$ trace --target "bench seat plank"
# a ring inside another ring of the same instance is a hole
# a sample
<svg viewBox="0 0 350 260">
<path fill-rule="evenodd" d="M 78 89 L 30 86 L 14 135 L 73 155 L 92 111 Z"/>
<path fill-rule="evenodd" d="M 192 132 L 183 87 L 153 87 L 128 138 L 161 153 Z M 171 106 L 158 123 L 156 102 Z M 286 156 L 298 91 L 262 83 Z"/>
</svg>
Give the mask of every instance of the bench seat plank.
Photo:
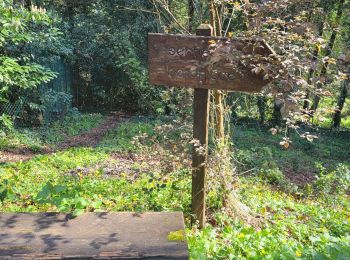
<svg viewBox="0 0 350 260">
<path fill-rule="evenodd" d="M 143 213 L 121 212 L 113 212 L 109 213 L 87 213 L 72 219 L 65 214 L 59 213 L 0 213 L 0 259 L 21 259 L 70 259 L 177 259 L 188 259 L 188 252 L 187 243 L 183 241 L 168 241 L 169 232 L 184 230 L 183 214 L 179 212 L 151 212 Z"/>
</svg>

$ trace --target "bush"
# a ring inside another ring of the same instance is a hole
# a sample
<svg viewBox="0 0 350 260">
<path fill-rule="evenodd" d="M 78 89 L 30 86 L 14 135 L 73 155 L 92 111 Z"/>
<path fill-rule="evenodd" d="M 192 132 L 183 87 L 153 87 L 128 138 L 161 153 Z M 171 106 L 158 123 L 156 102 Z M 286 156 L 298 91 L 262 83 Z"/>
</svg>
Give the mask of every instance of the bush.
<svg viewBox="0 0 350 260">
<path fill-rule="evenodd" d="M 4 133 L 5 131 L 9 131 L 13 130 L 14 127 L 13 122 L 10 116 L 9 116 L 5 114 L 4 114 L 0 116 L 0 131 Z"/>
<path fill-rule="evenodd" d="M 268 183 L 276 185 L 281 184 L 284 180 L 285 178 L 283 173 L 277 168 L 274 168 L 270 169 L 262 169 L 260 172 L 259 176 L 268 181 Z"/>
<path fill-rule="evenodd" d="M 315 189 L 318 193 L 327 194 L 339 194 L 343 193 L 348 192 L 350 191 L 350 171 L 349 167 L 344 164 L 339 164 L 334 171 L 327 173 L 325 168 L 323 166 L 319 166 L 321 171 L 320 172 L 318 177 L 317 175 L 317 179 L 314 183 L 314 191 Z"/>
<path fill-rule="evenodd" d="M 269 169 L 278 167 L 273 157 L 273 152 L 271 148 L 267 147 L 258 147 L 256 148 L 252 148 L 248 150 L 239 149 L 234 153 L 235 155 L 236 160 L 247 167 L 259 169 L 261 168 L 265 168 Z"/>
</svg>

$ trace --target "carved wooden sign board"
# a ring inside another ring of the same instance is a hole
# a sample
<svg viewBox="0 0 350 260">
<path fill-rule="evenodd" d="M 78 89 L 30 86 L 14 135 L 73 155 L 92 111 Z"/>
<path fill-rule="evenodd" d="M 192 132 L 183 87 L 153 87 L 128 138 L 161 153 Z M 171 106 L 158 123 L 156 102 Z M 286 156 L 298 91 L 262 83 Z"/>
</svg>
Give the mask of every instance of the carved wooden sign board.
<svg viewBox="0 0 350 260">
<path fill-rule="evenodd" d="M 247 92 L 260 92 L 263 87 L 269 83 L 269 81 L 262 72 L 258 73 L 253 72 L 252 60 L 257 56 L 264 58 L 273 53 L 269 47 L 263 41 L 247 39 L 231 39 L 222 37 L 202 36 L 178 35 L 160 34 L 150 33 L 148 36 L 149 60 L 149 69 L 150 83 L 154 85 L 164 85 L 210 89 L 217 89 Z"/>
</svg>

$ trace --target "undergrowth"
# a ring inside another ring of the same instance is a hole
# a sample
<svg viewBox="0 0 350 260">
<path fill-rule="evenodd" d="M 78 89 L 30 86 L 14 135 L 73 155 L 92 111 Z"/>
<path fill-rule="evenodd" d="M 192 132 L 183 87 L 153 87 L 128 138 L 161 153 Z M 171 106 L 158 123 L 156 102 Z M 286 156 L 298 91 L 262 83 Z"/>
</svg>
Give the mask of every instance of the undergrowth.
<svg viewBox="0 0 350 260">
<path fill-rule="evenodd" d="M 350 210 L 349 189 L 350 179 L 349 162 L 343 158 L 349 153 L 342 137 L 330 139 L 326 136 L 311 144 L 295 141 L 289 150 L 282 150 L 277 142 L 278 138 L 253 128 L 235 128 L 233 159 L 240 175 L 238 183 L 239 199 L 254 212 L 256 218 L 261 220 L 261 225 L 253 227 L 239 220 L 233 220 L 223 213 L 220 192 L 216 190 L 210 190 L 208 194 L 208 211 L 209 223 L 202 231 L 190 226 L 191 173 L 190 168 L 190 147 L 186 141 L 191 130 L 190 126 L 179 126 L 177 122 L 143 122 L 131 120 L 120 125 L 114 130 L 108 133 L 97 148 L 73 148 L 50 155 L 40 155 L 26 162 L 8 163 L 0 166 L 0 212 L 23 212 L 58 211 L 70 213 L 74 216 L 89 211 L 184 211 L 187 225 L 187 238 L 192 259 L 348 259 L 350 255 Z M 294 184 L 285 175 L 285 171 L 290 169 L 290 163 L 298 175 L 307 170 L 315 174 L 315 178 L 305 183 Z"/>
<path fill-rule="evenodd" d="M 15 151 L 26 149 L 30 150 L 34 152 L 39 152 L 48 145 L 54 145 L 65 140 L 70 137 L 87 132 L 101 124 L 104 118 L 101 114 L 85 114 L 77 113 L 72 115 L 67 116 L 61 120 L 39 127 L 27 128 L 21 128 L 17 129 L 12 127 L 4 131 L 0 131 L 0 150 Z"/>
</svg>

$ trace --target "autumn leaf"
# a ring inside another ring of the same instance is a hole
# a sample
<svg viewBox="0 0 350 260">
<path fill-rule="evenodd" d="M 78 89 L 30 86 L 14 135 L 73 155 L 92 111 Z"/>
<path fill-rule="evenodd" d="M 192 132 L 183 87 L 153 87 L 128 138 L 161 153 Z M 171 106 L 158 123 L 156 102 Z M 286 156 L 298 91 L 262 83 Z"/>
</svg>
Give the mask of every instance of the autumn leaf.
<svg viewBox="0 0 350 260">
<path fill-rule="evenodd" d="M 299 86 L 307 86 L 308 85 L 307 81 L 303 79 L 300 79 L 296 81 L 296 84 Z"/>
<path fill-rule="evenodd" d="M 308 141 L 313 142 L 313 140 L 319 138 L 317 136 L 313 135 L 307 135 L 306 138 Z"/>
<path fill-rule="evenodd" d="M 253 67 L 252 72 L 258 75 L 258 73 L 259 75 L 262 70 L 262 68 L 258 66 L 254 68 Z"/>
<path fill-rule="evenodd" d="M 303 138 L 309 141 L 310 142 L 312 142 L 316 139 L 318 139 L 318 136 L 310 134 L 311 133 L 307 132 L 303 134 L 302 133 L 301 138 Z"/>
<path fill-rule="evenodd" d="M 281 141 L 280 144 L 282 146 L 286 149 L 288 149 L 290 145 L 289 142 L 283 141 Z"/>
<path fill-rule="evenodd" d="M 283 139 L 284 140 L 279 143 L 283 148 L 288 149 L 290 146 L 291 142 L 289 138 L 288 137 L 284 137 Z"/>
</svg>

